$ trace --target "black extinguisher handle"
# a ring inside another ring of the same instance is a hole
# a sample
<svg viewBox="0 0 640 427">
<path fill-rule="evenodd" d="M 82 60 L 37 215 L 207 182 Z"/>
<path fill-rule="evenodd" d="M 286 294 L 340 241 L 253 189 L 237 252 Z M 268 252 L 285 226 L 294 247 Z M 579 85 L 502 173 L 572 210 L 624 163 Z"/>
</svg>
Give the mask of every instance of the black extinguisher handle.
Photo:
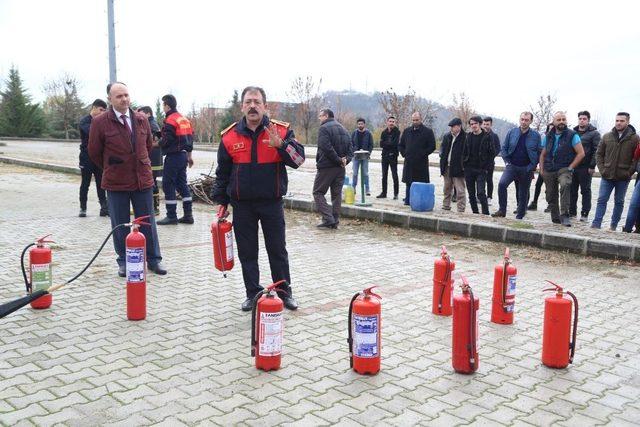
<svg viewBox="0 0 640 427">
<path fill-rule="evenodd" d="M 21 254 L 20 260 L 21 262 L 21 268 L 23 277 L 25 284 L 27 294 L 30 294 L 32 291 L 32 285 L 28 278 L 27 278 L 24 261 L 24 257 L 26 253 L 29 248 L 36 245 L 36 243 L 31 243 L 24 248 Z"/>
<path fill-rule="evenodd" d="M 358 291 L 352 298 L 349 305 L 348 316 L 348 337 L 347 341 L 349 346 L 349 350 L 350 368 L 353 368 L 353 341 L 352 324 L 353 304 L 360 294 Z"/>
<path fill-rule="evenodd" d="M 255 296 L 252 302 L 251 331 L 251 356 L 255 358 L 256 352 L 257 339 L 256 332 L 256 317 L 257 305 L 260 298 L 264 293 L 264 291 L 261 291 Z"/>
<path fill-rule="evenodd" d="M 579 310 L 577 297 L 571 292 L 565 291 L 567 295 L 568 295 L 573 299 L 574 305 L 574 318 L 572 332 L 572 340 L 570 343 L 570 350 L 569 363 L 572 363 L 575 353 L 577 333 L 578 315 Z"/>
</svg>

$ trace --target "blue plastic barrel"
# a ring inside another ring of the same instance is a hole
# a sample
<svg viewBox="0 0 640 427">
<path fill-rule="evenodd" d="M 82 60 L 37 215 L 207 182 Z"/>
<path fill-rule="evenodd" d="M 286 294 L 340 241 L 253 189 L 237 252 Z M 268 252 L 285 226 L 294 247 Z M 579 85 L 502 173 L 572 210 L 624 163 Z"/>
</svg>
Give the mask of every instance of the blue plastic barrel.
<svg viewBox="0 0 640 427">
<path fill-rule="evenodd" d="M 421 212 L 433 210 L 435 203 L 435 187 L 433 183 L 413 182 L 410 188 L 410 202 L 411 210 Z"/>
</svg>

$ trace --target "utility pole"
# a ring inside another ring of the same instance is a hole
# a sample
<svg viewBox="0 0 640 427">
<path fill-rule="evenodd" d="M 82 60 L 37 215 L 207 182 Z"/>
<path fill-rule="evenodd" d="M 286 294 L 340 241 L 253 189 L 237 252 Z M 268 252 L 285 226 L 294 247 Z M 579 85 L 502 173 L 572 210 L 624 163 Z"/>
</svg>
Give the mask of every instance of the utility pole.
<svg viewBox="0 0 640 427">
<path fill-rule="evenodd" d="M 116 68 L 115 33 L 114 18 L 114 0 L 107 0 L 108 12 L 108 22 L 109 52 L 109 82 L 113 83 L 117 81 Z"/>
</svg>

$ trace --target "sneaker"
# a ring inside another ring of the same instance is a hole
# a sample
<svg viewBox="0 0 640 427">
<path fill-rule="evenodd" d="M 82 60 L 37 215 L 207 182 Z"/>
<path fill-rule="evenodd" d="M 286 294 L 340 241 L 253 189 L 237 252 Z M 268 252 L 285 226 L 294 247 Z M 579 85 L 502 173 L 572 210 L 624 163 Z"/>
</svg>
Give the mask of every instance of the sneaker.
<svg viewBox="0 0 640 427">
<path fill-rule="evenodd" d="M 387 197 L 386 194 L 382 193 L 376 196 L 377 199 L 382 199 Z"/>
<path fill-rule="evenodd" d="M 368 190 L 366 193 L 366 196 L 371 196 L 371 194 Z"/>
<path fill-rule="evenodd" d="M 500 217 L 506 217 L 506 216 L 505 212 L 501 211 L 496 211 L 496 212 L 491 215 L 491 216 L 495 218 Z"/>
<path fill-rule="evenodd" d="M 570 216 L 564 215 L 562 215 L 560 220 L 561 224 L 566 227 L 570 227 L 572 226 Z"/>
<path fill-rule="evenodd" d="M 398 200 L 398 195 L 396 195 L 398 194 L 394 195 L 393 200 Z"/>
<path fill-rule="evenodd" d="M 451 207 L 449 206 L 443 206 L 442 209 L 446 211 L 450 211 L 451 209 Z"/>
<path fill-rule="evenodd" d="M 323 222 L 319 224 L 318 223 L 316 227 L 322 229 L 336 229 L 337 227 L 336 223 L 334 222 Z"/>
<path fill-rule="evenodd" d="M 514 215 L 517 215 L 518 211 L 516 208 L 513 212 Z"/>
<path fill-rule="evenodd" d="M 537 203 L 531 202 L 527 208 L 527 210 L 534 211 L 538 210 L 537 209 Z"/>
<path fill-rule="evenodd" d="M 85 217 L 87 216 L 86 209 L 81 209 L 78 216 L 81 217 Z"/>
<path fill-rule="evenodd" d="M 547 206 L 544 211 L 544 213 L 549 213 L 551 210 L 552 209 L 548 206 Z"/>
<path fill-rule="evenodd" d="M 581 215 L 580 219 L 578 220 L 581 222 L 587 222 L 588 220 L 588 215 Z"/>
</svg>

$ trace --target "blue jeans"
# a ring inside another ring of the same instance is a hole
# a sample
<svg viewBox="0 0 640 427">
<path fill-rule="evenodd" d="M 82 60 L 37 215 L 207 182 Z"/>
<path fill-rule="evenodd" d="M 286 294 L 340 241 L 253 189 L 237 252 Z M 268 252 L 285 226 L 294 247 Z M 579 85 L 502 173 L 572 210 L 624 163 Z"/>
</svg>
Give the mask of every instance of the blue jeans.
<svg viewBox="0 0 640 427">
<path fill-rule="evenodd" d="M 369 183 L 368 166 L 368 160 L 360 160 L 354 158 L 352 162 L 353 166 L 353 173 L 352 186 L 357 189 L 357 185 L 359 173 L 360 168 L 364 177 L 365 191 L 368 192 L 370 191 Z"/>
<path fill-rule="evenodd" d="M 140 191 L 113 191 L 107 190 L 107 200 L 112 228 L 122 223 L 128 223 L 130 220 L 130 205 L 133 205 L 134 217 L 149 215 L 145 221 L 152 225 L 141 225 L 140 230 L 144 235 L 146 239 L 146 246 L 147 264 L 150 266 L 156 266 L 162 259 L 159 244 L 153 207 L 152 188 Z M 125 265 L 125 241 L 126 237 L 130 231 L 128 228 L 122 227 L 115 231 L 112 237 L 115 251 L 117 254 L 117 262 L 119 266 Z"/>
<path fill-rule="evenodd" d="M 510 184 L 515 181 L 518 182 L 518 196 L 517 217 L 521 218 L 525 217 L 528 198 L 529 189 L 531 181 L 531 171 L 529 170 L 529 166 L 516 166 L 512 164 L 508 164 L 505 168 L 498 185 L 499 209 L 502 212 L 506 214 L 507 210 L 507 189 Z"/>
<path fill-rule="evenodd" d="M 640 181 L 637 181 L 635 185 L 627 214 L 625 225 L 622 231 L 631 232 L 634 225 L 640 213 Z"/>
<path fill-rule="evenodd" d="M 624 206 L 624 201 L 629 181 L 613 180 L 602 178 L 600 185 L 595 216 L 591 226 L 597 229 L 601 227 L 603 218 L 606 212 L 607 204 L 611 194 L 611 192 L 615 190 L 614 199 L 614 207 L 610 225 L 614 230 L 617 226 L 622 214 Z"/>
</svg>

